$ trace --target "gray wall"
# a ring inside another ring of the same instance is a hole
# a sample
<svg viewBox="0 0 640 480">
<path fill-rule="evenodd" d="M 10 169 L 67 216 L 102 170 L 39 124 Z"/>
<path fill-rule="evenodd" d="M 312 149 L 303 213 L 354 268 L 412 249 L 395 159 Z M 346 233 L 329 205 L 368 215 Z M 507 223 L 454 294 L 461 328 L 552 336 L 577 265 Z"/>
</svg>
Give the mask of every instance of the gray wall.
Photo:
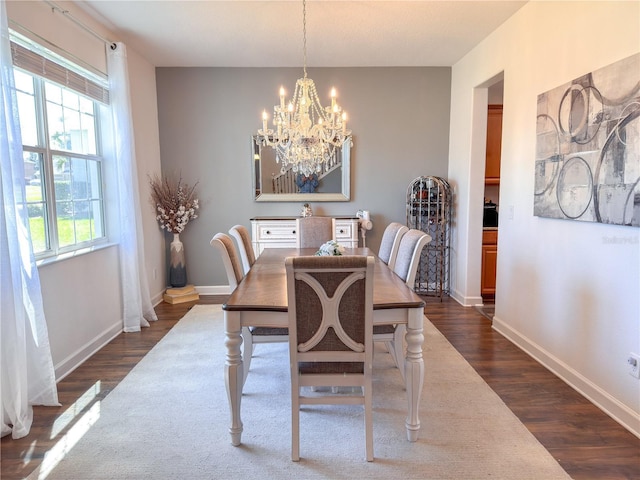
<svg viewBox="0 0 640 480">
<path fill-rule="evenodd" d="M 250 227 L 250 217 L 269 215 L 299 215 L 301 203 L 257 203 L 253 201 L 251 175 L 251 137 L 261 126 L 261 113 L 264 108 L 272 114 L 273 105 L 277 104 L 279 87 L 284 86 L 289 97 L 302 72 L 302 68 L 156 68 L 162 172 L 166 174 L 180 174 L 187 183 L 199 182 L 200 217 L 188 225 L 181 238 L 185 245 L 189 282 L 199 286 L 220 286 L 228 284 L 220 258 L 208 243 L 216 232 L 225 232 L 236 223 Z M 322 103 L 328 105 L 330 87 L 335 86 L 338 92 L 338 101 L 348 113 L 348 122 L 354 138 L 351 172 L 351 201 L 311 203 L 314 213 L 319 215 L 354 214 L 359 209 L 370 209 L 375 228 L 367 234 L 367 245 L 377 251 L 384 228 L 391 221 L 405 222 L 406 185 L 419 175 L 447 176 L 448 164 L 449 122 L 451 69 L 443 67 L 419 68 L 310 68 L 307 75 L 315 81 Z"/>
</svg>

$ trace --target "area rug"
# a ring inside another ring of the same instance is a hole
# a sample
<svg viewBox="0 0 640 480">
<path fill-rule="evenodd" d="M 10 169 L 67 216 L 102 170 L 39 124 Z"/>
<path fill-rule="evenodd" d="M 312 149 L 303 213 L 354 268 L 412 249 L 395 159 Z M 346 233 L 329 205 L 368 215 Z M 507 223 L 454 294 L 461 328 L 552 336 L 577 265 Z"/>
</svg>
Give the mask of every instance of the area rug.
<svg viewBox="0 0 640 480">
<path fill-rule="evenodd" d="M 286 343 L 257 345 L 242 400 L 243 445 L 232 447 L 228 430 L 230 419 L 224 379 L 225 353 L 222 310 L 216 305 L 195 306 L 101 403 L 90 426 L 62 458 L 45 458 L 39 470 L 30 477 L 68 480 L 121 479 L 345 479 L 554 479 L 569 478 L 562 468 L 430 322 L 425 317 L 425 383 L 420 405 L 421 430 L 418 442 L 408 443 L 405 430 L 406 396 L 401 377 L 383 346 L 376 346 L 374 370 L 374 463 L 365 462 L 364 421 L 361 406 L 308 406 L 301 414 L 300 463 L 290 461 L 290 416 L 288 347 Z"/>
</svg>

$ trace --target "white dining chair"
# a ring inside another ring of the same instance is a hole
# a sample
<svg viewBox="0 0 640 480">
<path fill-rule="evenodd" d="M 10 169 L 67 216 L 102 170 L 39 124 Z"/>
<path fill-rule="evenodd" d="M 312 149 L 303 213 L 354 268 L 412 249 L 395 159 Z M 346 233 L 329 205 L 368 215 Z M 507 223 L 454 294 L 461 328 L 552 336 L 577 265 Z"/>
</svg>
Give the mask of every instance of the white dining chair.
<svg viewBox="0 0 640 480">
<path fill-rule="evenodd" d="M 397 222 L 391 222 L 384 230 L 379 250 L 378 257 L 393 270 L 395 263 L 400 243 L 402 236 L 410 229 L 406 226 Z"/>
<path fill-rule="evenodd" d="M 300 424 L 300 406 L 324 404 L 339 405 L 364 405 L 366 461 L 373 461 L 372 365 L 373 351 L 372 333 L 374 256 L 303 256 L 286 258 L 289 326 L 290 330 L 289 343 L 291 375 L 292 442 L 291 459 L 299 462 Z M 332 393 L 335 387 L 352 387 L 351 394 Z M 312 387 L 311 394 L 302 387 Z"/>
<path fill-rule="evenodd" d="M 323 244 L 330 240 L 335 239 L 335 219 L 331 217 L 312 216 L 310 217 L 304 217 L 296 219 L 297 244 L 297 248 L 318 248 Z"/>
<path fill-rule="evenodd" d="M 431 236 L 426 233 L 416 229 L 410 229 L 401 238 L 396 261 L 393 270 L 406 284 L 410 288 L 414 290 L 417 271 L 419 267 L 423 248 L 432 240 Z M 379 342 L 384 342 L 387 349 L 392 356 L 393 360 L 400 372 L 403 379 L 405 378 L 404 364 L 405 352 L 405 340 L 406 326 L 403 324 L 395 325 L 376 325 L 373 330 L 374 334 L 374 341 Z"/>
<path fill-rule="evenodd" d="M 233 241 L 230 236 L 224 233 L 216 233 L 209 243 L 220 252 L 223 263 L 231 291 L 235 289 L 244 277 L 244 270 L 239 256 Z"/>
<path fill-rule="evenodd" d="M 242 225 L 235 225 L 229 230 L 229 234 L 235 239 L 243 266 L 244 274 L 246 275 L 256 259 L 251 240 L 250 234 L 247 228 Z"/>
<path fill-rule="evenodd" d="M 242 327 L 243 347 L 243 383 L 246 382 L 250 368 L 253 352 L 253 346 L 257 343 L 265 343 L 288 342 L 288 328 L 266 327 Z M 223 262 L 231 291 L 235 289 L 245 276 L 241 260 L 231 237 L 224 233 L 218 233 L 211 239 L 210 244 L 220 252 Z"/>
</svg>

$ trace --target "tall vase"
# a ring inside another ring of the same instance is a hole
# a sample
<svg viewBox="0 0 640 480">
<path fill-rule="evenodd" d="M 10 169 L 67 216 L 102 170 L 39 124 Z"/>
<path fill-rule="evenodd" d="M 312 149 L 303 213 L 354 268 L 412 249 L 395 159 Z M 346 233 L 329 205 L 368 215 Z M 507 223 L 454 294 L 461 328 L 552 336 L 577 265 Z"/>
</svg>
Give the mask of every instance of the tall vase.
<svg viewBox="0 0 640 480">
<path fill-rule="evenodd" d="M 169 280 L 171 287 L 184 287 L 187 283 L 184 248 L 183 244 L 180 240 L 178 233 L 174 233 L 174 238 L 170 245 L 170 257 Z"/>
</svg>

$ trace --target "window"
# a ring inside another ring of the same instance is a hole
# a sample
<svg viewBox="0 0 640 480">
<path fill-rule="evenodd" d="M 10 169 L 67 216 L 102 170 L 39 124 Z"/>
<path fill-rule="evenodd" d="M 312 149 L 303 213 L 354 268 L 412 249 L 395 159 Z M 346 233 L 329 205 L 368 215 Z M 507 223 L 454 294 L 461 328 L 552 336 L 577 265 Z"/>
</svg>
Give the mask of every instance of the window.
<svg viewBox="0 0 640 480">
<path fill-rule="evenodd" d="M 24 155 L 26 198 L 34 254 L 39 258 L 55 255 L 83 248 L 106 241 L 102 180 L 103 166 L 99 137 L 100 129 L 99 115 L 100 103 L 81 94 L 73 89 L 65 87 L 20 68 L 14 60 L 14 73 Z"/>
</svg>

